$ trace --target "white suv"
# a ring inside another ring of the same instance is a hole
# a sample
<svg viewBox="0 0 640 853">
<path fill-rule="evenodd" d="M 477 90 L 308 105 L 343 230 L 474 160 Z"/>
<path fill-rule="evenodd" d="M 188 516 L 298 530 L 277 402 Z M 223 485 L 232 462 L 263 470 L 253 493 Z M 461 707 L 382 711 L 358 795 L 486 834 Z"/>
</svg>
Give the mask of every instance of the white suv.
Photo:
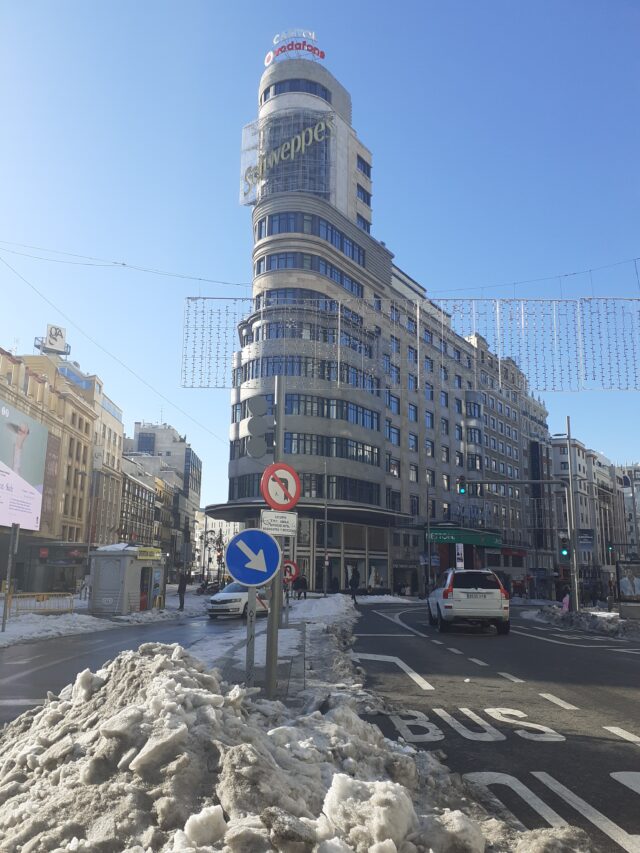
<svg viewBox="0 0 640 853">
<path fill-rule="evenodd" d="M 488 569 L 474 570 L 450 569 L 442 574 L 435 589 L 429 595 L 427 601 L 429 620 L 430 624 L 437 625 L 440 632 L 446 632 L 453 622 L 471 622 L 485 624 L 495 624 L 498 634 L 508 634 L 510 629 L 509 596 L 496 574 Z"/>
</svg>

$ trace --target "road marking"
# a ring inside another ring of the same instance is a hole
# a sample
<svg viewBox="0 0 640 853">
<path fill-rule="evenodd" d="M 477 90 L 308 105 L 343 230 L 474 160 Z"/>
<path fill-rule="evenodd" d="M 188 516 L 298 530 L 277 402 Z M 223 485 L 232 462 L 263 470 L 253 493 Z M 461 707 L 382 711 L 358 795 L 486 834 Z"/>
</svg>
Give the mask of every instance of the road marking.
<svg viewBox="0 0 640 853">
<path fill-rule="evenodd" d="M 511 789 L 515 793 L 529 806 L 534 810 L 552 827 L 556 828 L 567 827 L 567 822 L 533 792 L 515 777 L 510 775 L 498 772 L 475 772 L 462 775 L 464 780 L 488 790 L 490 785 L 501 785 Z"/>
<path fill-rule="evenodd" d="M 358 633 L 352 635 L 357 638 L 366 637 L 404 637 L 411 638 L 412 635 L 408 634 L 394 633 L 378 633 L 362 634 Z"/>
<path fill-rule="evenodd" d="M 548 774 L 544 772 L 532 772 L 532 775 L 544 784 L 594 825 L 602 832 L 614 841 L 628 853 L 638 853 L 640 849 L 640 836 L 629 834 L 600 812 Z"/>
<path fill-rule="evenodd" d="M 524 720 L 528 715 L 518 709 L 502 708 L 485 708 L 484 712 L 497 721 L 515 725 L 519 724 L 527 728 L 516 729 L 514 733 L 526 740 L 548 742 L 562 742 L 567 741 L 565 737 L 549 727 Z M 534 731 L 526 731 L 531 728 Z"/>
<path fill-rule="evenodd" d="M 455 654 L 462 655 L 463 653 L 462 651 L 456 648 L 450 647 L 446 647 L 448 648 L 446 649 Z"/>
<path fill-rule="evenodd" d="M 603 726 L 604 729 L 619 737 L 632 743 L 636 743 L 640 744 L 640 737 L 621 728 L 613 726 Z"/>
<path fill-rule="evenodd" d="M 523 631 L 511 628 L 511 633 L 537 640 L 559 645 L 567 646 L 575 648 L 582 648 L 606 650 L 614 651 L 620 653 L 627 653 L 629 652 L 636 653 L 640 652 L 640 649 L 624 649 L 617 647 L 590 645 L 576 643 L 566 642 L 556 639 L 552 639 L 548 637 L 526 633 Z"/>
<path fill-rule="evenodd" d="M 485 662 L 481 660 L 474 658 L 468 658 L 469 661 L 473 662 L 479 666 L 487 666 L 489 665 Z"/>
<path fill-rule="evenodd" d="M 0 700 L 0 706 L 6 707 L 31 706 L 36 706 L 44 704 L 47 698 L 41 698 L 39 699 L 4 699 Z"/>
<path fill-rule="evenodd" d="M 614 780 L 619 782 L 627 787 L 636 793 L 640 794 L 640 773 L 631 771 L 623 771 L 619 772 L 614 772 L 609 774 Z"/>
<path fill-rule="evenodd" d="M 402 626 L 406 630 L 410 631 L 418 636 L 424 637 L 428 637 L 428 635 L 406 624 L 399 618 L 402 613 L 409 612 L 404 610 L 392 615 L 387 614 L 383 612 L 374 610 L 373 612 L 383 618 L 387 619 L 395 624 Z"/>
<path fill-rule="evenodd" d="M 434 644 L 440 645 L 444 645 L 444 642 L 433 639 L 430 641 Z"/>
<path fill-rule="evenodd" d="M 439 716 L 446 722 L 459 734 L 468 740 L 486 742 L 501 741 L 506 740 L 506 736 L 471 710 L 467 708 L 459 708 L 459 711 L 465 715 L 485 731 L 480 732 L 471 730 L 457 720 L 442 708 L 433 708 L 432 711 Z"/>
<path fill-rule="evenodd" d="M 410 743 L 415 743 L 434 742 L 444 739 L 445 735 L 435 724 L 430 722 L 427 716 L 421 711 L 408 710 L 403 712 L 402 715 L 389 715 L 390 720 L 404 740 Z M 403 719 L 403 717 L 409 717 L 409 719 Z"/>
<path fill-rule="evenodd" d="M 510 674 L 505 672 L 498 672 L 498 676 L 499 675 L 508 680 L 515 683 L 525 683 L 525 681 Z"/>
<path fill-rule="evenodd" d="M 359 653 L 352 653 L 351 657 L 355 660 L 370 660 L 394 663 L 401 669 L 419 686 L 424 690 L 434 690 L 434 687 L 398 657 L 394 656 L 372 654 Z"/>
<path fill-rule="evenodd" d="M 557 697 L 552 694 L 546 693 L 539 693 L 540 696 L 557 705 L 562 708 L 569 710 L 580 710 L 577 706 L 571 704 Z"/>
</svg>

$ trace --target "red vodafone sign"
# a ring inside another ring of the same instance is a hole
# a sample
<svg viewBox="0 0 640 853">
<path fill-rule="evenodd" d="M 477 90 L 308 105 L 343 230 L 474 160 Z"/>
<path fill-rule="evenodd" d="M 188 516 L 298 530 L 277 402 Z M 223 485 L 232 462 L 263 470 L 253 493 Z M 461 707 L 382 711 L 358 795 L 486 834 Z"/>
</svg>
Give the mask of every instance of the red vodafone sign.
<svg viewBox="0 0 640 853">
<path fill-rule="evenodd" d="M 291 510 L 299 501 L 301 494 L 301 486 L 298 474 L 292 467 L 284 463 L 273 463 L 266 468 L 262 476 L 260 484 L 260 490 L 263 498 L 273 510 L 282 511 Z"/>
</svg>

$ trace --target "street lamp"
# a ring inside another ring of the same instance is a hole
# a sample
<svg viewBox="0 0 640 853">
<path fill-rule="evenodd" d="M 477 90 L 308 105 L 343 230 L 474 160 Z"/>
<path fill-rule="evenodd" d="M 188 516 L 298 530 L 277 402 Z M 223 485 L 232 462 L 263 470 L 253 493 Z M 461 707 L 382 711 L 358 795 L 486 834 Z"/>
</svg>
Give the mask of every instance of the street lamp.
<svg viewBox="0 0 640 853">
<path fill-rule="evenodd" d="M 569 487 L 568 492 L 569 500 L 567 510 L 569 530 L 569 534 L 571 543 L 571 553 L 570 557 L 571 561 L 571 595 L 572 609 L 578 612 L 579 608 L 578 570 L 577 553 L 577 541 L 576 520 L 573 465 L 572 458 L 571 440 L 570 417 L 567 415 L 566 420 L 567 428 L 566 433 L 554 434 L 553 437 L 561 438 L 566 436 L 567 442 L 568 466 Z"/>
</svg>

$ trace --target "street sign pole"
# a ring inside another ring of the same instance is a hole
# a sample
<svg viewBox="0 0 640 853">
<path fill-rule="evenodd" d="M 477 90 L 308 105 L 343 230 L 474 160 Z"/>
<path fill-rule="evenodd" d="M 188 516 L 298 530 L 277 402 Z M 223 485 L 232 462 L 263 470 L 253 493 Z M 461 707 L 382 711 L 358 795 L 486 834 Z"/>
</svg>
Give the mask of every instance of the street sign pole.
<svg viewBox="0 0 640 853">
<path fill-rule="evenodd" d="M 256 609 L 256 587 L 249 587 L 248 592 L 247 615 L 247 634 L 246 657 L 246 668 L 245 679 L 246 685 L 249 689 L 254 686 L 255 670 L 254 666 L 255 654 L 255 631 Z"/>
<path fill-rule="evenodd" d="M 2 632 L 5 632 L 11 598 L 11 593 L 12 571 L 14 559 L 18 549 L 18 545 L 20 525 L 15 523 L 12 525 L 10 538 L 9 551 L 7 563 L 7 573 L 2 622 Z"/>
<path fill-rule="evenodd" d="M 278 573 L 274 578 L 271 585 L 271 598 L 268 616 L 265 681 L 265 691 L 268 699 L 275 698 L 277 683 L 278 631 L 280 626 L 282 603 L 282 579 Z M 274 399 L 275 407 L 274 442 L 274 463 L 282 461 L 284 443 L 284 407 L 285 398 L 284 377 L 276 374 Z M 278 542 L 282 549 L 283 539 L 278 537 Z"/>
</svg>

